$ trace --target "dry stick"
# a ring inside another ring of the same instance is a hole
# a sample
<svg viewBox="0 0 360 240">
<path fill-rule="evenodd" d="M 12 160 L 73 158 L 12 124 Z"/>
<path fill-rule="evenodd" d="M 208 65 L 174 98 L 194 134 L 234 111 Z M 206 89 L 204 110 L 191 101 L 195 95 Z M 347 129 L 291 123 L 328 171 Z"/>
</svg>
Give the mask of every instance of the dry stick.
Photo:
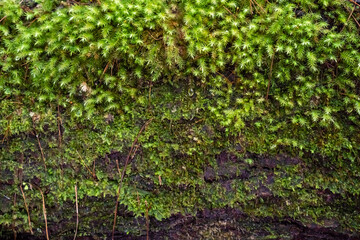
<svg viewBox="0 0 360 240">
<path fill-rule="evenodd" d="M 194 122 L 194 124 L 196 124 L 200 122 L 206 120 L 203 118 L 201 119 L 200 119 Z"/>
<path fill-rule="evenodd" d="M 267 89 L 266 100 L 268 100 L 268 97 L 270 88 L 272 73 L 274 58 L 275 54 L 273 54 L 271 62 L 269 77 L 268 85 Z"/>
<path fill-rule="evenodd" d="M 352 14 L 352 17 L 355 21 L 357 24 L 359 28 L 360 26 L 360 24 L 354 16 Z"/>
<path fill-rule="evenodd" d="M 45 158 L 44 154 L 40 141 L 37 133 L 35 129 L 34 130 L 38 143 L 41 153 L 42 158 L 44 163 L 45 170 L 47 170 Z"/>
<path fill-rule="evenodd" d="M 14 236 L 14 240 L 18 239 L 17 238 L 17 233 L 15 229 L 15 224 L 14 220 L 15 220 L 13 217 L 12 228 Z M 13 202 L 14 206 L 13 215 L 15 210 L 16 204 L 16 193 L 14 193 L 14 195 Z"/>
<path fill-rule="evenodd" d="M 4 17 L 0 19 L 0 23 L 8 17 L 6 16 L 4 16 Z"/>
<path fill-rule="evenodd" d="M 1 195 L 7 199 L 8 201 L 12 201 L 10 200 L 12 199 L 7 196 L 1 193 Z"/>
<path fill-rule="evenodd" d="M 75 189 L 76 205 L 76 214 L 77 216 L 76 229 L 74 237 L 74 240 L 76 239 L 78 228 L 79 221 L 78 206 L 78 198 L 77 189 L 77 185 L 75 185 Z"/>
<path fill-rule="evenodd" d="M 108 68 L 110 63 L 110 60 L 105 67 L 103 71 L 102 75 L 104 75 Z"/>
<path fill-rule="evenodd" d="M 152 84 L 152 80 L 150 80 L 150 84 L 148 98 L 148 103 L 149 101 L 148 105 L 149 103 L 148 109 L 152 108 L 151 107 L 151 96 Z"/>
<path fill-rule="evenodd" d="M 147 31 L 152 38 L 157 41 L 162 39 L 163 37 L 162 36 L 158 38 L 156 38 L 149 32 L 151 31 Z"/>
<path fill-rule="evenodd" d="M 227 7 L 223 6 L 228 12 L 236 18 L 238 17 L 232 13 Z"/>
<path fill-rule="evenodd" d="M 62 139 L 61 128 L 62 122 L 60 112 L 59 105 L 57 106 L 58 116 L 58 135 L 59 133 L 58 140 L 59 138 L 58 144 L 59 148 L 61 147 Z"/>
<path fill-rule="evenodd" d="M 82 158 L 78 151 L 76 149 L 76 151 L 80 158 L 82 162 L 83 162 L 87 169 L 94 179 L 97 177 L 93 175 L 95 174 L 90 170 L 90 169 Z"/>
<path fill-rule="evenodd" d="M 257 2 L 256 0 L 249 0 L 251 1 L 255 3 L 255 4 L 259 6 L 262 11 L 265 12 L 265 11 L 262 6 L 258 3 Z"/>
<path fill-rule="evenodd" d="M 146 239 L 149 240 L 149 222 L 148 211 L 149 207 L 148 209 L 148 204 L 146 200 L 145 199 L 146 209 L 146 227 L 147 235 Z"/>
<path fill-rule="evenodd" d="M 11 119 L 13 115 L 12 114 L 14 113 L 9 114 L 9 115 L 4 118 L 7 119 L 9 118 L 8 123 L 8 125 L 4 135 L 4 138 L 2 140 L 2 145 L 4 142 L 6 138 L 7 140 L 8 135 L 10 131 Z"/>
<path fill-rule="evenodd" d="M 83 5 L 83 4 L 78 2 L 74 0 L 71 1 L 78 5 Z M 70 4 L 70 3 L 69 2 L 69 4 Z"/>
<path fill-rule="evenodd" d="M 60 168 L 61 172 L 61 177 L 63 180 L 64 172 L 64 161 L 63 154 L 61 150 L 62 142 L 62 132 L 61 134 L 62 121 L 61 116 L 59 103 L 57 107 L 58 121 L 58 147 L 60 152 L 61 166 Z M 62 184 L 61 185 L 62 187 Z"/>
<path fill-rule="evenodd" d="M 20 183 L 22 183 L 23 177 L 23 167 L 24 157 L 24 153 L 21 153 L 20 158 L 20 163 L 21 167 L 18 167 L 17 170 L 17 176 Z"/>
<path fill-rule="evenodd" d="M 224 78 L 227 82 L 227 83 L 231 85 L 234 83 L 232 82 L 224 75 L 222 73 L 216 72 L 218 74 Z"/>
<path fill-rule="evenodd" d="M 42 197 L 43 213 L 45 222 L 46 238 L 48 240 L 49 240 L 48 230 L 47 221 L 46 209 L 45 205 L 45 201 L 43 193 L 40 187 L 36 187 L 38 188 L 40 192 Z"/>
<path fill-rule="evenodd" d="M 261 14 L 257 9 L 255 4 L 252 0 L 248 0 L 251 2 L 249 3 L 253 3 L 251 4 L 255 6 L 254 7 L 255 11 L 259 14 Z M 251 13 L 253 13 L 252 10 Z"/>
<path fill-rule="evenodd" d="M 8 124 L 8 126 L 5 132 L 4 137 L 2 140 L 2 144 L 3 144 L 8 135 L 10 128 L 10 124 Z"/>
<path fill-rule="evenodd" d="M 346 26 L 346 25 L 349 20 L 353 15 L 354 9 L 355 11 L 356 6 L 354 6 L 354 7 L 350 13 L 345 23 L 344 24 L 343 28 L 339 31 L 342 32 Z M 356 19 L 355 20 L 356 22 Z"/>
<path fill-rule="evenodd" d="M 24 79 L 26 82 L 28 71 L 28 65 L 26 63 L 26 67 Z"/>
<path fill-rule="evenodd" d="M 95 157 L 93 163 L 93 167 L 92 174 L 93 172 L 93 177 L 96 177 L 95 165 L 96 159 Z"/>
<path fill-rule="evenodd" d="M 133 149 L 133 153 L 131 157 L 129 158 L 132 159 L 133 159 L 139 147 L 139 145 L 136 145 L 134 151 Z"/>
<path fill-rule="evenodd" d="M 114 239 L 114 235 L 116 223 L 117 211 L 119 202 L 120 192 L 125 174 L 126 173 L 126 169 L 132 154 L 134 146 L 135 146 L 140 135 L 151 121 L 154 119 L 152 118 L 151 118 L 143 125 L 138 134 L 133 142 L 127 157 L 125 163 L 124 168 L 122 172 L 119 187 L 117 193 L 115 210 L 114 213 L 114 219 L 112 233 L 112 239 Z"/>
<path fill-rule="evenodd" d="M 348 0 L 358 6 L 360 6 L 360 4 L 359 4 L 353 0 Z M 1 22 L 1 21 L 0 20 L 0 22 Z"/>
<path fill-rule="evenodd" d="M 28 26 L 29 27 L 39 18 L 35 18 L 33 21 L 32 20 Z"/>
<path fill-rule="evenodd" d="M 17 101 L 13 101 L 11 102 L 7 102 L 10 103 L 18 104 L 22 105 L 22 103 Z M 6 98 L 5 97 L 5 99 L 6 99 Z"/>
<path fill-rule="evenodd" d="M 140 200 L 138 190 L 137 192 L 137 196 L 138 206 L 140 206 Z"/>
<path fill-rule="evenodd" d="M 28 221 L 31 234 L 34 234 L 32 229 L 30 215 L 28 206 L 26 200 L 24 192 L 21 185 L 20 184 L 20 189 L 24 200 L 25 208 L 27 212 L 28 216 Z"/>
<path fill-rule="evenodd" d="M 159 184 L 162 185 L 162 182 L 161 175 L 158 176 L 159 182 Z"/>
<path fill-rule="evenodd" d="M 116 161 L 116 163 L 118 172 L 120 177 L 121 177 L 121 171 L 119 166 L 119 162 L 117 158 Z"/>
</svg>

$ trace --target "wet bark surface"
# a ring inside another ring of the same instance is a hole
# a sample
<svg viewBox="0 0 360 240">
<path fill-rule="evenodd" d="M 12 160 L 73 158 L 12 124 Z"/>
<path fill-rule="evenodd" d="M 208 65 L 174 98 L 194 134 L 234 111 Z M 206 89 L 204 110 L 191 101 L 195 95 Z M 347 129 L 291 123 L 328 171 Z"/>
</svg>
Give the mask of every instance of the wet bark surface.
<svg viewBox="0 0 360 240">
<path fill-rule="evenodd" d="M 168 218 L 158 222 L 154 217 L 148 217 L 149 227 L 149 234 L 146 230 L 147 221 L 146 217 L 136 217 L 132 212 L 127 210 L 126 206 L 120 205 L 118 212 L 119 219 L 118 223 L 120 231 L 115 232 L 115 239 L 174 239 L 243 239 L 247 240 L 258 239 L 277 239 L 310 240 L 322 239 L 327 240 L 353 240 L 360 239 L 360 234 L 344 230 L 336 219 L 325 219 L 321 225 L 311 222 L 304 223 L 289 217 L 278 218 L 274 217 L 256 217 L 245 213 L 239 209 L 227 207 L 214 209 L 207 208 L 199 211 L 194 215 L 175 214 Z M 279 200 L 272 192 L 271 187 L 275 180 L 275 169 L 284 166 L 304 165 L 300 158 L 294 158 L 284 155 L 272 157 L 250 154 L 241 159 L 230 153 L 224 152 L 217 156 L 216 166 L 208 166 L 204 168 L 203 177 L 206 184 L 220 184 L 228 194 L 233 194 L 236 190 L 231 183 L 236 181 L 252 180 L 251 193 L 255 195 L 259 202 L 264 201 L 275 207 Z M 77 239 L 111 239 L 111 228 L 115 199 L 111 198 L 105 198 L 85 197 L 80 203 L 80 230 Z M 48 206 L 48 214 L 51 218 L 48 223 L 50 237 L 56 239 L 73 239 L 75 228 L 75 218 L 72 202 L 65 202 L 63 206 Z M 137 182 L 140 188 L 149 192 L 155 191 L 156 186 L 148 180 L 138 175 L 128 176 L 131 181 Z M 114 159 L 120 159 L 119 163 L 123 165 L 122 158 L 118 153 L 114 152 L 105 157 L 105 161 L 101 161 L 104 169 L 110 168 L 105 163 L 113 163 L 109 170 L 109 174 L 116 175 Z M 318 189 L 317 194 L 323 198 L 325 202 L 331 204 L 343 197 L 338 194 L 334 194 L 327 189 Z M 28 239 L 33 240 L 44 239 L 42 230 L 38 230 L 34 236 L 27 233 L 17 233 L 17 239 Z M 1 238 L 6 239 L 13 239 L 14 235 L 10 228 L 0 228 Z M 40 180 L 35 177 L 31 180 L 34 185 L 40 185 Z M 15 184 L 12 182 L 3 182 L 0 187 Z M 253 208 L 262 207 L 256 200 Z M 244 160 L 251 158 L 253 162 L 249 164 Z M 179 186 L 185 189 L 188 186 Z M 48 194 L 50 190 L 43 193 Z"/>
<path fill-rule="evenodd" d="M 324 227 L 317 225 L 313 225 L 305 226 L 299 222 L 290 219 L 256 218 L 246 215 L 239 210 L 228 208 L 210 210 L 206 209 L 198 212 L 196 216 L 186 216 L 178 214 L 162 221 L 157 221 L 154 219 L 150 219 L 150 226 L 149 239 L 240 239 L 244 240 L 263 239 L 280 239 L 303 240 L 356 240 L 360 239 L 359 234 L 339 233 L 335 227 Z M 137 236 L 122 233 L 115 233 L 115 239 L 131 239 L 138 240 L 147 239 L 147 233 Z M 101 236 L 79 236 L 77 239 L 89 240 L 106 238 L 111 239 L 111 233 L 105 233 Z M 44 239 L 40 237 L 36 237 L 26 234 L 19 234 L 16 239 Z M 137 219 L 137 221 L 145 225 L 145 219 Z M 72 239 L 72 237 L 64 237 L 61 239 Z"/>
</svg>

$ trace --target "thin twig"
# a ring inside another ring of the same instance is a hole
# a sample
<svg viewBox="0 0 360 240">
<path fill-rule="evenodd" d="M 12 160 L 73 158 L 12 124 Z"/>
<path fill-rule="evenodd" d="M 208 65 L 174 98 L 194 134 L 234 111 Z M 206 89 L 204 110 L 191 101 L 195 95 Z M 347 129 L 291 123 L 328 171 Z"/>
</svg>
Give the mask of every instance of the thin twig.
<svg viewBox="0 0 360 240">
<path fill-rule="evenodd" d="M 257 2 L 256 0 L 249 0 L 251 1 L 255 3 L 255 4 L 259 6 L 260 10 L 261 9 L 264 13 L 265 11 L 262 6 L 258 3 Z"/>
<path fill-rule="evenodd" d="M 77 185 L 75 185 L 75 191 L 76 207 L 76 217 L 77 215 L 76 228 L 74 238 L 74 240 L 76 239 L 78 228 L 79 221 L 78 206 L 78 198 L 77 189 Z"/>
<path fill-rule="evenodd" d="M 152 35 L 150 31 L 147 31 L 152 38 L 157 41 L 162 39 L 163 37 L 162 36 L 158 38 L 156 38 Z"/>
<path fill-rule="evenodd" d="M 13 113 L 10 114 L 3 119 L 8 119 L 8 125 L 4 135 L 4 138 L 2 140 L 2 145 L 7 138 L 10 131 L 11 120 L 13 116 Z"/>
<path fill-rule="evenodd" d="M 261 14 L 261 11 L 260 13 L 256 7 L 255 3 L 251 0 L 248 1 L 254 6 L 255 11 L 259 14 Z M 251 13 L 254 13 L 252 11 L 251 9 Z"/>
<path fill-rule="evenodd" d="M 37 187 L 39 190 L 41 194 L 42 198 L 43 212 L 45 224 L 46 238 L 48 240 L 49 240 L 48 228 L 47 221 L 47 216 L 46 211 L 45 200 L 44 195 L 40 187 Z"/>
<path fill-rule="evenodd" d="M 231 85 L 234 83 L 232 82 L 224 75 L 222 73 L 216 72 L 218 74 L 224 78 L 227 82 L 227 83 Z"/>
<path fill-rule="evenodd" d="M 17 176 L 18 180 L 20 183 L 21 185 L 23 178 L 23 167 L 24 157 L 24 153 L 21 153 L 20 158 L 20 166 L 22 167 L 18 167 L 17 170 Z"/>
<path fill-rule="evenodd" d="M 350 14 L 350 15 L 354 20 L 357 24 L 358 26 L 359 28 L 360 26 L 360 24 L 354 16 L 353 16 L 352 12 L 353 12 L 355 8 L 354 8 Z M 360 4 L 359 4 L 353 0 L 348 0 L 358 6 L 360 6 Z M 351 12 L 346 8 L 348 7 L 345 7 L 348 12 Z"/>
<path fill-rule="evenodd" d="M 12 228 L 14 236 L 14 240 L 18 239 L 17 238 L 17 233 L 15 227 L 15 219 L 13 216 L 12 227 Z M 14 195 L 13 201 L 14 207 L 13 214 L 15 213 L 16 205 L 16 198 L 17 196 L 15 192 Z"/>
<path fill-rule="evenodd" d="M 70 1 L 78 5 L 85 5 L 74 0 Z M 69 2 L 69 4 L 70 4 L 70 3 Z"/>
<path fill-rule="evenodd" d="M 148 109 L 152 108 L 151 107 L 151 95 L 152 85 L 152 81 L 150 78 L 150 83 L 148 97 Z"/>
<path fill-rule="evenodd" d="M 223 6 L 228 12 L 236 18 L 238 17 L 230 11 L 227 7 Z"/>
<path fill-rule="evenodd" d="M 133 149 L 133 153 L 130 158 L 131 159 L 133 159 L 139 147 L 139 145 L 136 145 L 134 151 Z"/>
<path fill-rule="evenodd" d="M 28 71 L 28 64 L 26 64 L 26 67 L 24 79 L 26 82 Z"/>
<path fill-rule="evenodd" d="M 196 124 L 205 120 L 203 117 L 202 119 L 200 119 L 194 122 L 194 124 Z"/>
<path fill-rule="evenodd" d="M 345 27 L 346 27 L 347 23 L 352 16 L 353 13 L 356 7 L 355 5 L 348 17 L 345 23 L 344 24 L 343 28 L 339 31 L 342 32 Z"/>
<path fill-rule="evenodd" d="M 35 135 L 37 139 L 38 143 L 41 153 L 42 158 L 44 163 L 45 170 L 47 170 L 45 158 L 44 154 L 40 141 L 37 133 L 35 129 L 34 128 Z"/>
<path fill-rule="evenodd" d="M 102 75 L 104 75 L 108 68 L 110 63 L 110 60 L 105 67 L 103 71 Z"/>
<path fill-rule="evenodd" d="M 145 199 L 146 211 L 145 213 L 146 217 L 146 227 L 147 235 L 146 240 L 149 240 L 149 220 L 148 211 L 149 209 L 147 201 Z"/>
<path fill-rule="evenodd" d="M 133 142 L 127 157 L 125 163 L 121 176 L 119 187 L 117 193 L 115 209 L 114 214 L 114 219 L 112 233 L 112 239 L 114 239 L 114 235 L 115 231 L 116 221 L 118 206 L 119 202 L 120 192 L 125 174 L 126 173 L 126 169 L 128 164 L 131 159 L 132 154 L 134 147 L 137 142 L 140 135 L 150 123 L 153 119 L 154 118 L 151 118 L 143 125 Z"/>
<path fill-rule="evenodd" d="M 2 140 L 2 145 L 4 143 L 5 139 L 7 139 L 8 134 L 10 130 L 10 122 L 12 121 L 9 120 L 8 126 L 5 132 L 4 136 Z"/>
<path fill-rule="evenodd" d="M 120 177 L 121 177 L 121 171 L 119 166 L 119 162 L 117 158 L 116 161 L 116 163 L 118 172 Z"/>
<path fill-rule="evenodd" d="M 11 102 L 7 102 L 10 103 L 18 104 L 22 105 L 23 103 L 17 101 L 13 101 Z"/>
<path fill-rule="evenodd" d="M 28 26 L 29 27 L 39 18 L 35 18 L 33 21 L 32 20 Z"/>
<path fill-rule="evenodd" d="M 8 17 L 6 16 L 4 16 L 4 17 L 0 19 L 0 23 Z"/>
<path fill-rule="evenodd" d="M 359 5 L 356 1 L 352 0 L 348 0 L 358 6 L 360 6 L 360 3 Z M 1 22 L 1 21 L 0 20 L 0 22 Z"/>
<path fill-rule="evenodd" d="M 353 15 L 351 15 L 353 19 L 354 19 L 358 26 L 359 28 L 360 26 L 360 24 L 357 20 Z"/>
<path fill-rule="evenodd" d="M 162 185 L 162 182 L 161 175 L 158 176 L 159 182 L 159 184 Z"/>
<path fill-rule="evenodd" d="M 61 116 L 59 103 L 57 107 L 58 117 L 58 147 L 60 151 L 61 167 L 60 166 L 61 174 L 62 179 L 64 175 L 64 161 L 63 154 L 61 150 L 62 140 L 62 135 L 61 131 L 62 125 L 62 121 Z"/>
<path fill-rule="evenodd" d="M 11 198 L 1 193 L 1 195 L 7 199 L 7 200 L 11 201 Z"/>
<path fill-rule="evenodd" d="M 270 87 L 272 75 L 272 73 L 274 58 L 275 54 L 273 54 L 271 62 L 269 77 L 267 90 L 266 99 L 267 101 L 268 99 L 268 98 Z"/>
<path fill-rule="evenodd" d="M 140 206 L 140 202 L 141 204 L 139 194 L 137 190 L 137 198 L 138 206 Z"/>
<path fill-rule="evenodd" d="M 92 172 L 81 156 L 79 152 L 76 150 L 77 154 L 79 155 L 80 159 L 84 164 L 87 169 L 94 179 L 96 179 L 96 174 L 95 176 L 94 172 Z"/>
<path fill-rule="evenodd" d="M 347 24 L 347 23 L 351 17 L 353 17 L 355 21 L 358 25 L 360 27 L 358 22 L 357 21 L 353 16 L 353 14 L 355 10 L 356 6 L 354 6 L 354 7 L 351 11 L 348 18 L 346 19 L 346 23 L 345 21 L 343 28 L 339 31 L 342 32 L 343 31 Z M 347 8 L 345 9 L 349 11 Z"/>
<path fill-rule="evenodd" d="M 62 122 L 60 112 L 60 108 L 58 104 L 57 108 L 58 116 L 58 140 L 59 138 L 58 142 L 58 146 L 59 148 L 61 147 L 62 139 L 61 128 Z"/>
<path fill-rule="evenodd" d="M 92 173 L 93 171 L 93 176 L 96 177 L 96 172 L 95 168 L 96 164 L 96 158 L 94 158 L 93 164 L 93 168 Z"/>
<path fill-rule="evenodd" d="M 32 229 L 30 215 L 28 206 L 26 200 L 24 192 L 20 183 L 20 188 L 24 201 L 25 208 L 27 212 L 28 216 L 28 221 L 31 234 L 34 234 Z"/>
</svg>

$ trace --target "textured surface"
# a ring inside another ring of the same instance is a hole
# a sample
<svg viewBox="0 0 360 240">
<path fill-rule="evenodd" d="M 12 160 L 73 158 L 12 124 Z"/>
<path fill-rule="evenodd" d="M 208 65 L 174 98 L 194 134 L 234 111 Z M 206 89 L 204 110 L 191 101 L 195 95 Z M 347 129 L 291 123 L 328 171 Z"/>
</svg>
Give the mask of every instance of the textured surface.
<svg viewBox="0 0 360 240">
<path fill-rule="evenodd" d="M 239 233 L 249 217 L 254 220 L 244 236 L 259 227 L 259 234 L 266 232 L 281 239 L 287 230 L 281 231 L 284 221 L 295 230 L 288 237 L 302 239 L 301 234 L 308 234 L 308 239 L 327 239 L 333 236 L 355 237 L 360 230 L 360 107 L 359 86 L 360 64 L 359 11 L 351 1 L 333 0 L 298 0 L 288 1 L 170 0 L 30 1 L 2 0 L 0 6 L 0 237 L 30 232 L 24 195 L 26 200 L 35 236 L 44 238 L 45 226 L 40 188 L 44 195 L 50 237 L 73 237 L 75 229 L 75 184 L 78 188 L 79 220 L 78 236 L 109 236 L 112 228 L 116 197 L 121 172 L 129 155 L 130 159 L 120 196 L 116 233 L 133 237 L 146 235 L 146 218 L 150 219 L 150 233 L 154 236 L 162 231 L 172 235 L 171 230 L 156 227 L 174 226 L 185 217 L 193 221 L 183 225 L 193 227 L 189 233 L 175 230 L 174 234 L 201 234 L 205 239 Z M 218 230 L 222 223 L 214 218 L 213 226 L 201 223 L 204 208 L 240 216 L 236 223 L 226 220 L 235 230 Z M 151 121 L 130 150 L 141 128 L 150 119 Z M 324 235 L 315 234 L 324 228 Z"/>
</svg>

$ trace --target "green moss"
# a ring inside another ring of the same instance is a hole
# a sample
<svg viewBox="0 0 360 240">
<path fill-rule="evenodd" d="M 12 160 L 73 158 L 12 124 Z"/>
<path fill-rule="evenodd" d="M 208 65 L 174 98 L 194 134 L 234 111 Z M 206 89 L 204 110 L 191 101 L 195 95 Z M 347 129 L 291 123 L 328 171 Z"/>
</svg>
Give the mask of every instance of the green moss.
<svg viewBox="0 0 360 240">
<path fill-rule="evenodd" d="M 16 231 L 28 231 L 27 215 L 18 185 L 23 183 L 34 229 L 44 229 L 40 191 L 35 189 L 35 184 L 45 190 L 49 224 L 54 226 L 62 220 L 55 212 L 63 212 L 63 218 L 72 219 L 75 199 L 74 185 L 78 186 L 80 209 L 91 209 L 92 213 L 105 213 L 101 218 L 105 228 L 110 230 L 116 193 L 120 180 L 116 160 L 122 169 L 131 146 L 143 124 L 152 117 L 152 121 L 139 137 L 134 156 L 128 167 L 119 202 L 136 216 L 144 216 L 147 208 L 150 216 L 163 220 L 176 213 L 193 214 L 202 209 L 231 206 L 253 216 L 290 217 L 303 222 L 323 222 L 325 218 L 339 221 L 343 230 L 360 231 L 359 202 L 360 99 L 358 90 L 360 69 L 358 27 L 349 14 L 352 3 L 345 1 L 258 1 L 257 5 L 233 1 L 175 1 L 148 0 L 124 1 L 83 1 L 79 4 L 56 1 L 36 1 L 26 5 L 15 0 L 5 0 L 0 3 L 0 139 L 1 200 L 8 207 L 0 209 L 0 223 L 5 229 L 15 225 Z M 263 166 L 257 161 L 283 155 L 300 158 L 298 165 L 287 165 Z M 119 215 L 117 231 L 142 234 L 144 225 L 131 225 L 132 218 Z M 93 229 L 95 216 L 84 212 L 79 234 L 89 234 Z M 204 172 L 207 167 L 215 168 L 216 175 L 212 181 L 205 181 Z M 219 156 L 225 151 L 236 157 L 223 166 Z M 270 198 L 260 192 L 264 185 L 272 193 Z M 240 179 L 241 171 L 247 171 L 250 176 Z M 224 166 L 233 170 L 221 173 Z M 96 198 L 99 202 L 91 202 L 87 198 Z M 69 231 L 58 234 L 69 237 Z M 16 194 L 16 206 L 11 202 Z M 357 9 L 352 14 L 357 17 L 359 13 Z M 273 182 L 266 181 L 273 175 Z"/>
</svg>

